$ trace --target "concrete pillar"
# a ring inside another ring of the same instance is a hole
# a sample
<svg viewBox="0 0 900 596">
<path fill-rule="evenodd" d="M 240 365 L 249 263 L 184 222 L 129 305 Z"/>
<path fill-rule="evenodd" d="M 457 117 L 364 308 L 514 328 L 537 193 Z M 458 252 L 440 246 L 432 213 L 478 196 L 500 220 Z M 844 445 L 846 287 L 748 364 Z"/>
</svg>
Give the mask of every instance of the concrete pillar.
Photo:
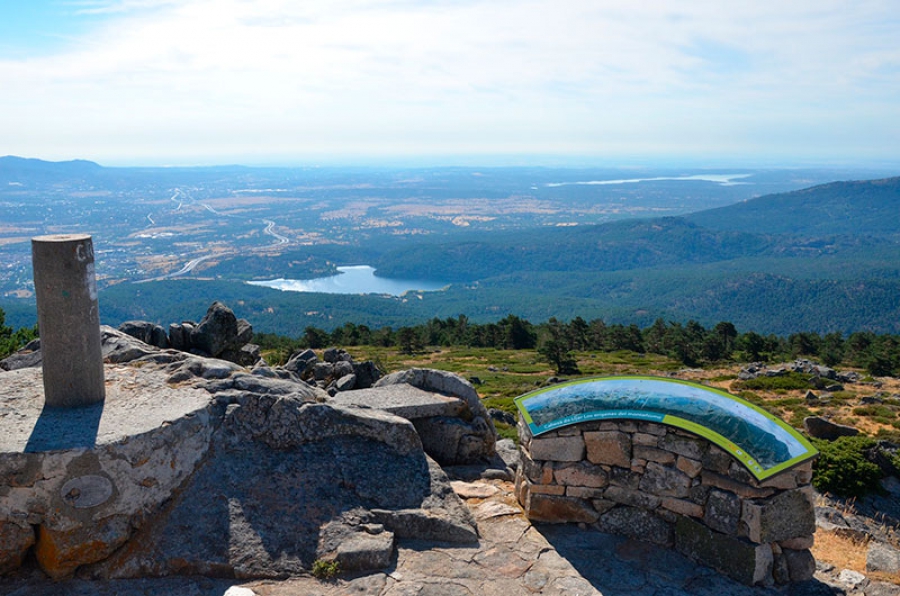
<svg viewBox="0 0 900 596">
<path fill-rule="evenodd" d="M 103 402 L 105 395 L 103 364 L 100 337 L 98 303 L 92 241 L 90 235 L 69 234 L 36 237 L 32 239 L 33 268 L 42 356 L 45 405 L 51 407 L 75 407 Z"/>
</svg>

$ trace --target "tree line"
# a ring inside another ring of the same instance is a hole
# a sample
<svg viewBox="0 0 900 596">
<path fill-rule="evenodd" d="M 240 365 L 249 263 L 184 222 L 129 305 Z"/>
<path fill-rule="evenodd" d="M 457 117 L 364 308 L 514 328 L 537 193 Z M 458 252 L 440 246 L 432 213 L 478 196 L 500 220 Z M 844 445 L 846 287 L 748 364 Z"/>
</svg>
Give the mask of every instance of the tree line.
<svg viewBox="0 0 900 596">
<path fill-rule="evenodd" d="M 534 349 L 561 374 L 577 374 L 576 353 L 589 351 L 653 353 L 670 357 L 690 367 L 729 362 L 775 362 L 798 358 L 815 359 L 829 366 L 847 365 L 864 369 L 874 376 L 889 376 L 900 372 L 900 336 L 862 331 L 849 334 L 800 332 L 786 336 L 762 335 L 752 331 L 740 333 L 731 322 L 720 322 L 708 329 L 694 320 L 684 323 L 659 319 L 643 329 L 635 324 L 607 324 L 601 318 L 588 321 L 578 316 L 566 322 L 553 318 L 537 325 L 515 315 L 509 315 L 496 322 L 477 324 L 460 315 L 443 319 L 435 317 L 420 325 L 393 328 L 389 326 L 374 329 L 364 325 L 348 322 L 330 332 L 311 326 L 306 327 L 302 335 L 295 338 L 269 333 L 256 333 L 254 339 L 263 349 L 277 351 L 283 360 L 299 349 L 367 345 L 393 347 L 404 353 L 413 354 L 430 347 L 462 346 L 500 349 Z M 13 329 L 5 324 L 5 312 L 0 308 L 0 358 L 5 357 L 38 336 L 37 327 Z"/>
<path fill-rule="evenodd" d="M 577 373 L 576 353 L 588 351 L 616 352 L 622 350 L 668 356 L 690 367 L 722 362 L 772 362 L 798 358 L 815 359 L 829 366 L 845 365 L 861 368 L 876 376 L 888 376 L 900 371 L 900 336 L 862 331 L 850 334 L 799 332 L 786 336 L 762 335 L 752 331 L 740 333 L 731 322 L 720 322 L 708 329 L 694 320 L 684 323 L 658 319 L 644 329 L 634 324 L 607 324 L 601 318 L 587 321 L 579 316 L 566 322 L 553 318 L 537 325 L 515 315 L 509 315 L 497 322 L 480 324 L 471 322 L 465 315 L 443 319 L 436 317 L 422 324 L 413 326 L 372 328 L 348 322 L 330 332 L 312 326 L 306 327 L 302 335 L 294 339 L 274 334 L 258 333 L 253 340 L 264 349 L 281 351 L 285 358 L 298 349 L 364 345 L 393 347 L 404 353 L 412 354 L 430 347 L 482 347 L 500 349 L 534 349 L 561 374 Z"/>
</svg>

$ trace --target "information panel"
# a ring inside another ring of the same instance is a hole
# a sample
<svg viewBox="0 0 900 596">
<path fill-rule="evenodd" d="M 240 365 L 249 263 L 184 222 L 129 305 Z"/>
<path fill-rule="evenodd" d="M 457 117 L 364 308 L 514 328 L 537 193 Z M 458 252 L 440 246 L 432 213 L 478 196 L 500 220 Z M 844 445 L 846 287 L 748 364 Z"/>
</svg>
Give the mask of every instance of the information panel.
<svg viewBox="0 0 900 596">
<path fill-rule="evenodd" d="M 680 428 L 701 436 L 726 450 L 745 465 L 759 481 L 816 456 L 818 452 L 801 434 L 779 419 L 745 400 L 717 389 L 686 381 L 649 377 L 606 377 L 572 381 L 532 392 L 516 398 L 515 403 L 534 436 L 562 427 L 593 420 L 628 419 L 654 422 Z"/>
</svg>

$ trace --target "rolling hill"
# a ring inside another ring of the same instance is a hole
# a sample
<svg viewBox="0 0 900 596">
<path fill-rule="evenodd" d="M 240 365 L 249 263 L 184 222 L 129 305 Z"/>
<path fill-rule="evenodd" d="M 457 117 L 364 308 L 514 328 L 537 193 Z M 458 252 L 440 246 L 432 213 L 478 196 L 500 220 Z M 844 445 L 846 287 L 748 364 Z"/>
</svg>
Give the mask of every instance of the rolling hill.
<svg viewBox="0 0 900 596">
<path fill-rule="evenodd" d="M 900 177 L 875 180 L 834 182 L 796 191 L 769 195 L 718 208 L 703 211 L 684 217 L 688 221 L 707 228 L 725 231 L 766 234 L 785 234 L 807 237 L 817 237 L 839 235 L 900 237 L 900 231 L 896 219 L 900 209 Z"/>
</svg>

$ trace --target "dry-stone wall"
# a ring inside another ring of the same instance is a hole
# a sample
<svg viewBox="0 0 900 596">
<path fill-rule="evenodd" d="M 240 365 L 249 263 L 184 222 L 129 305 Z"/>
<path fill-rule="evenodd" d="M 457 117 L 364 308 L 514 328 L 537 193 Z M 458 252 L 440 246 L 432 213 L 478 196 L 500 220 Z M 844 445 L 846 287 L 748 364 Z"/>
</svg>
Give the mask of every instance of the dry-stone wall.
<svg viewBox="0 0 900 596">
<path fill-rule="evenodd" d="M 759 483 L 745 468 L 721 448 L 693 434 L 661 424 L 623 420 L 582 423 L 533 437 L 526 425 L 519 421 L 521 461 L 516 480 L 517 497 L 531 520 L 547 522 L 575 522 L 590 525 L 604 532 L 621 534 L 673 548 L 748 585 L 798 582 L 811 579 L 816 564 L 809 550 L 813 543 L 815 524 L 810 462 L 806 463 Z"/>
</svg>

